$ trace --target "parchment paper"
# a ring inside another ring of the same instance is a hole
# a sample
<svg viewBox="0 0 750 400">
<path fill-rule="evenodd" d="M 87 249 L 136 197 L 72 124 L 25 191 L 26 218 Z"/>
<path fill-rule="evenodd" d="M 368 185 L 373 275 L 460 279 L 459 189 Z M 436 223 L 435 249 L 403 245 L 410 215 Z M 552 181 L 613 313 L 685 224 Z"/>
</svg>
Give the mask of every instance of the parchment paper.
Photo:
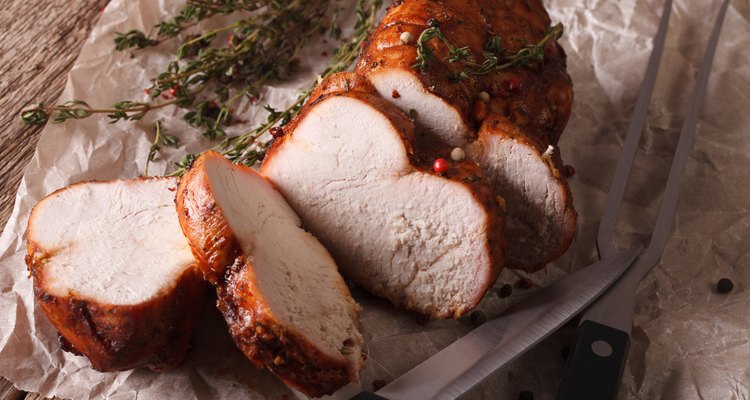
<svg viewBox="0 0 750 400">
<path fill-rule="evenodd" d="M 750 397 L 750 291 L 749 252 L 750 150 L 750 6 L 746 0 L 735 0 L 729 8 L 680 202 L 674 232 L 661 264 L 643 281 L 638 292 L 631 350 L 620 395 L 620 399 L 746 399 Z M 14 210 L 0 240 L 0 373 L 21 389 L 70 398 L 209 398 L 213 399 L 305 397 L 288 389 L 269 373 L 255 369 L 234 346 L 218 313 L 208 305 L 196 335 L 196 345 L 185 363 L 173 372 L 160 374 L 139 370 L 117 373 L 100 373 L 91 369 L 87 359 L 62 352 L 56 344 L 56 333 L 36 306 L 23 260 L 26 220 L 31 206 L 49 192 L 79 180 L 129 178 L 142 173 L 156 117 L 164 121 L 169 133 L 180 136 L 185 145 L 151 166 L 152 173 L 162 173 L 186 150 L 194 152 L 211 145 L 183 123 L 174 109 L 168 109 L 139 123 L 111 124 L 103 117 L 46 126 L 19 188 Z M 553 21 L 561 21 L 567 29 L 562 42 L 568 54 L 568 69 L 575 83 L 575 103 L 571 120 L 561 143 L 564 159 L 577 169 L 571 183 L 579 218 L 577 238 L 565 256 L 531 278 L 541 287 L 595 260 L 594 238 L 603 203 L 651 47 L 663 1 L 550 0 L 546 2 Z M 664 58 L 634 174 L 620 220 L 618 242 L 646 244 L 701 55 L 718 9 L 718 1 L 676 0 Z M 83 98 L 95 105 L 108 105 L 115 101 L 141 97 L 149 79 L 167 62 L 172 46 L 167 44 L 152 52 L 113 52 L 113 33 L 133 28 L 148 29 L 160 18 L 180 7 L 164 0 L 114 1 L 108 6 L 74 66 L 61 99 Z M 469 318 L 418 325 L 413 316 L 393 309 L 381 301 L 354 291 L 364 308 L 362 321 L 367 361 L 361 386 L 371 389 L 373 380 L 392 380 L 471 329 Z M 532 390 L 538 399 L 552 399 L 562 371 L 564 346 L 571 340 L 575 326 L 570 324 L 467 394 L 470 399 L 516 399 L 520 390 Z M 267 89 L 261 102 L 283 107 L 326 63 L 322 51 L 332 52 L 333 42 L 309 45 L 302 72 L 290 82 Z M 535 291 L 515 288 L 510 299 L 501 299 L 491 291 L 480 306 L 490 317 Z M 735 291 L 722 296 L 713 289 L 718 278 L 727 276 L 735 282 Z M 247 105 L 244 118 L 253 123 L 266 115 Z M 497 284 L 516 282 L 520 274 L 505 270 Z M 360 388 L 353 384 L 338 392 L 335 398 L 347 398 Z"/>
</svg>

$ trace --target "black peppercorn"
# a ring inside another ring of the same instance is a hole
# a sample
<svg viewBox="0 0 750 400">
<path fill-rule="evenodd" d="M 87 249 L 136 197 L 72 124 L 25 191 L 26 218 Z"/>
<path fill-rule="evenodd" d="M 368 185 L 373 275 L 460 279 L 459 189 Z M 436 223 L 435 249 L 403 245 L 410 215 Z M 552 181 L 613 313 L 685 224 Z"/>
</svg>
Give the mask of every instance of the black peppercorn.
<svg viewBox="0 0 750 400">
<path fill-rule="evenodd" d="M 476 326 L 478 326 L 484 324 L 487 320 L 487 318 L 484 312 L 480 310 L 475 310 L 477 311 L 472 312 L 470 316 L 471 322 Z"/>
<path fill-rule="evenodd" d="M 425 326 L 429 323 L 430 317 L 429 315 L 418 313 L 416 313 L 416 320 L 417 324 L 421 326 Z"/>
<path fill-rule="evenodd" d="M 439 28 L 440 26 L 440 21 L 434 18 L 430 18 L 427 22 L 430 27 L 435 28 Z"/>
<path fill-rule="evenodd" d="M 374 380 L 372 383 L 373 387 L 373 391 L 377 392 L 378 391 L 383 388 L 386 384 L 385 380 L 379 379 L 378 380 Z"/>
<path fill-rule="evenodd" d="M 726 278 L 721 278 L 717 283 L 716 288 L 717 292 L 725 294 L 728 293 L 732 291 L 734 286 L 732 281 L 730 279 Z"/>
<path fill-rule="evenodd" d="M 524 390 L 519 393 L 518 400 L 534 400 L 534 396 L 533 392 L 526 390 Z"/>
<path fill-rule="evenodd" d="M 500 298 L 506 298 L 512 295 L 512 286 L 509 284 L 504 284 L 498 291 L 497 293 Z"/>
</svg>

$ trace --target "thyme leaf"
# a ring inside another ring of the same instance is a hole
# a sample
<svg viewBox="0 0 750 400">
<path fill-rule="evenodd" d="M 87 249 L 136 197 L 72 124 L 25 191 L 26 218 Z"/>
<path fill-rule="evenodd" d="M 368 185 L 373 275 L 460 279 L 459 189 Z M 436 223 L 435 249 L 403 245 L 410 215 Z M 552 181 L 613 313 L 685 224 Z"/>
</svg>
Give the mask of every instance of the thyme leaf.
<svg viewBox="0 0 750 400">
<path fill-rule="evenodd" d="M 357 0 L 355 11 L 357 18 L 352 36 L 342 42 L 326 68 L 322 71 L 317 80 L 299 94 L 296 100 L 284 110 L 277 110 L 269 106 L 263 106 L 268 113 L 266 121 L 253 129 L 240 135 L 225 138 L 222 142 L 211 148 L 222 153 L 226 158 L 235 163 L 249 166 L 253 166 L 264 158 L 266 149 L 272 143 L 273 139 L 258 143 L 259 139 L 271 129 L 279 129 L 288 123 L 299 110 L 310 95 L 318 82 L 338 72 L 345 71 L 354 61 L 358 56 L 362 43 L 370 34 L 376 23 L 377 11 L 382 4 L 382 0 Z M 176 164 L 176 170 L 172 172 L 170 176 L 181 176 L 191 165 L 198 155 L 188 154 Z"/>
<path fill-rule="evenodd" d="M 259 143 L 257 139 L 273 128 L 279 132 L 281 127 L 289 122 L 309 96 L 315 84 L 302 91 L 297 99 L 286 109 L 277 110 L 267 107 L 268 116 L 265 122 L 238 136 L 228 137 L 224 129 L 232 122 L 233 105 L 243 97 L 254 104 L 259 101 L 261 90 L 269 81 L 287 79 L 297 63 L 297 55 L 308 40 L 326 31 L 337 40 L 342 33 L 337 20 L 338 4 L 328 0 L 188 0 L 186 4 L 175 17 L 159 22 L 154 37 L 136 29 L 117 34 L 114 45 L 117 50 L 154 46 L 170 38 L 184 37 L 175 56 L 145 89 L 146 99 L 121 100 L 105 108 L 96 108 L 79 99 L 52 105 L 39 103 L 21 112 L 22 123 L 42 125 L 51 119 L 55 124 L 105 113 L 111 123 L 140 120 L 154 110 L 174 105 L 186 109 L 182 119 L 200 130 L 202 135 L 211 140 L 223 139 L 213 147 L 235 162 L 250 166 L 261 160 L 271 140 Z M 375 24 L 376 13 L 383 0 L 357 0 L 355 7 L 357 19 L 352 36 L 345 40 L 339 39 L 339 47 L 326 69 L 320 75 L 321 79 L 348 68 L 357 57 L 361 44 L 368 36 Z M 218 14 L 231 14 L 239 11 L 250 12 L 250 16 L 212 30 L 187 36 L 182 34 L 202 20 Z M 163 146 L 179 145 L 170 136 L 163 135 L 160 122 L 148 156 L 147 167 Z M 188 154 L 179 161 L 174 175 L 182 174 L 192 163 L 196 156 Z M 335 4 L 331 17 L 325 17 L 329 4 Z M 217 43 L 220 37 L 226 37 L 226 42 Z M 214 94 L 202 93 L 209 87 Z"/>
<path fill-rule="evenodd" d="M 413 67 L 419 69 L 422 73 L 426 72 L 429 63 L 435 61 L 436 57 L 427 44 L 435 38 L 447 47 L 448 53 L 444 60 L 450 63 L 462 63 L 465 67 L 452 75 L 452 79 L 460 80 L 475 76 L 483 75 L 510 68 L 530 67 L 544 61 L 544 49 L 551 42 L 560 38 L 563 33 L 563 27 L 560 23 L 550 27 L 541 40 L 536 43 L 527 44 L 515 53 L 510 53 L 502 46 L 502 38 L 498 36 L 491 37 L 485 44 L 482 52 L 484 59 L 480 64 L 476 62 L 467 47 L 459 47 L 449 41 L 440 29 L 439 23 L 432 23 L 431 26 L 422 31 L 416 43 L 417 51 L 416 62 Z"/>
<path fill-rule="evenodd" d="M 149 176 L 149 170 L 150 162 L 154 161 L 162 146 L 166 146 L 176 148 L 180 146 L 180 139 L 174 136 L 163 134 L 163 132 L 161 121 L 157 121 L 155 124 L 155 137 L 150 149 L 145 166 L 144 176 Z"/>
</svg>

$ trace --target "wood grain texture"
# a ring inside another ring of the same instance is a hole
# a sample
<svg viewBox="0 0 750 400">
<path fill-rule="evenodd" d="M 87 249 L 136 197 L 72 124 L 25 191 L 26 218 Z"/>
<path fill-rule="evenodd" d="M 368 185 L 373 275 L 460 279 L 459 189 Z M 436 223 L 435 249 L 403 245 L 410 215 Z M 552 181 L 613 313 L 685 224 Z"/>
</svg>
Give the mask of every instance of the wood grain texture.
<svg viewBox="0 0 750 400">
<path fill-rule="evenodd" d="M 47 398 L 35 393 L 27 393 L 26 395 L 25 393 L 25 397 L 21 397 L 25 400 L 64 400 L 57 397 L 51 398 L 52 399 Z M 10 400 L 8 399 L 2 398 L 2 400 Z"/>
<path fill-rule="evenodd" d="M 0 198 L 0 226 L 4 227 L 12 209 L 16 192 L 24 169 L 34 152 L 42 127 L 22 125 L 18 117 L 22 109 L 35 102 L 55 102 L 63 89 L 69 72 L 86 38 L 97 21 L 102 7 L 106 2 L 93 0 L 68 0 L 64 2 L 49 0 L 28 1 L 24 0 L 13 0 L 3 3 L 0 13 L 0 111 Z M 43 399 L 35 394 L 18 391 L 6 380 L 0 377 L 0 400 Z"/>
<path fill-rule="evenodd" d="M 25 394 L 24 392 L 18 390 L 14 387 L 12 383 L 6 380 L 2 379 L 0 382 L 0 399 L 7 400 L 19 400 L 24 398 Z"/>
</svg>

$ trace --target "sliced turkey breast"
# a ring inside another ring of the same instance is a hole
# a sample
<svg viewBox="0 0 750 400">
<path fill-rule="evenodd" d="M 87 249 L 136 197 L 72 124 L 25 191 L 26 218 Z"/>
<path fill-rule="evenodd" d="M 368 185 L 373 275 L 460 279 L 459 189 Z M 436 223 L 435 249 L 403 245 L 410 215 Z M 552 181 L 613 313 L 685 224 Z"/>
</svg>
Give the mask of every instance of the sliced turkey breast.
<svg viewBox="0 0 750 400">
<path fill-rule="evenodd" d="M 394 3 L 365 45 L 356 70 L 369 78 L 381 96 L 388 98 L 403 111 L 414 115 L 419 135 L 423 134 L 452 146 L 463 146 L 476 138 L 476 126 L 483 118 L 474 111 L 475 98 L 488 86 L 485 82 L 493 74 L 457 76 L 467 66 L 462 62 L 451 60 L 448 46 L 434 37 L 423 45 L 432 53 L 420 69 L 417 48 L 420 35 L 429 27 L 438 27 L 448 41 L 456 48 L 465 49 L 470 61 L 480 65 L 486 59 L 484 52 L 492 39 L 500 37 L 500 45 L 510 53 L 514 53 L 527 44 L 539 42 L 551 23 L 540 0 L 403 0 Z"/>
<path fill-rule="evenodd" d="M 535 271 L 565 253 L 574 235 L 576 224 L 576 216 L 567 184 L 555 161 L 558 156 L 554 147 L 544 147 L 523 134 L 517 126 L 504 117 L 495 116 L 486 120 L 479 132 L 479 139 L 466 147 L 468 159 L 476 160 L 490 178 L 496 191 L 506 198 L 507 217 L 505 236 L 509 242 L 506 255 L 508 267 Z"/>
<path fill-rule="evenodd" d="M 261 169 L 300 214 L 305 227 L 315 234 L 331 251 L 344 274 L 371 292 L 387 299 L 397 306 L 436 317 L 458 317 L 476 306 L 495 279 L 502 263 L 502 213 L 482 173 L 472 163 L 454 163 L 441 176 L 417 164 L 413 149 L 413 124 L 402 112 L 375 94 L 358 91 L 323 94 L 305 107 L 268 152 Z"/>
<path fill-rule="evenodd" d="M 144 367 L 156 371 L 163 371 L 177 366 L 185 357 L 192 331 L 201 310 L 206 288 L 187 241 L 181 232 L 174 206 L 174 200 L 177 181 L 173 178 L 152 178 L 118 181 L 77 183 L 48 195 L 33 208 L 28 223 L 28 255 L 26 260 L 33 278 L 34 290 L 38 303 L 50 321 L 73 350 L 88 357 L 96 370 L 107 371 Z"/>
<path fill-rule="evenodd" d="M 443 62 L 448 53 L 446 47 L 436 39 L 425 44 L 435 56 L 425 67 L 424 72 L 415 67 L 418 53 L 416 45 L 421 33 L 432 24 L 439 23 L 446 36 L 450 39 L 462 38 L 472 55 L 480 57 L 485 34 L 483 20 L 474 7 L 467 6 L 457 7 L 458 1 L 408 0 L 394 3 L 364 46 L 356 71 L 367 76 L 381 96 L 389 99 L 400 109 L 413 117 L 419 134 L 416 139 L 421 144 L 423 132 L 428 139 L 436 138 L 451 146 L 463 146 L 476 136 L 470 116 L 470 110 L 477 80 L 473 78 L 463 81 L 452 80 L 452 75 L 460 69 L 460 65 Z M 465 17 L 459 17 L 455 9 L 468 10 Z"/>
<path fill-rule="evenodd" d="M 300 228 L 300 220 L 284 199 L 268 181 L 250 168 L 234 165 L 215 152 L 207 152 L 198 159 L 182 179 L 177 197 L 177 206 L 182 227 L 209 280 L 216 284 L 218 305 L 226 320 L 235 343 L 256 366 L 267 368 L 288 384 L 311 396 L 329 394 L 351 381 L 358 381 L 359 371 L 362 367 L 361 338 L 358 328 L 359 307 L 352 298 L 329 253 L 312 235 Z"/>
<path fill-rule="evenodd" d="M 551 22 L 540 0 L 402 0 L 392 6 L 366 45 L 356 71 L 367 76 L 382 97 L 411 115 L 417 123 L 417 153 L 427 152 L 442 144 L 463 148 L 468 160 L 479 163 L 490 178 L 496 193 L 507 198 L 509 221 L 505 229 L 508 243 L 507 266 L 533 272 L 566 252 L 575 231 L 575 213 L 565 177 L 557 173 L 562 164 L 557 143 L 570 115 L 573 94 L 562 48 L 553 39 L 545 48 L 542 62 L 479 75 L 469 75 L 459 79 L 455 75 L 466 66 L 460 62 L 450 62 L 446 45 L 436 37 L 425 44 L 434 56 L 428 59 L 424 71 L 417 67 L 417 41 L 422 32 L 431 27 L 438 27 L 452 45 L 466 50 L 475 63 L 480 63 L 486 58 L 482 52 L 493 38 L 498 37 L 507 54 L 513 54 L 530 43 L 538 43 L 548 32 Z M 552 157 L 541 158 L 549 146 L 555 153 Z M 491 114 L 503 123 L 486 123 Z M 484 126 L 478 133 L 474 126 Z"/>
<path fill-rule="evenodd" d="M 429 65 L 427 74 L 422 74 L 413 67 L 417 52 L 413 46 L 399 46 L 373 53 L 365 53 L 361 59 L 358 70 L 367 76 L 382 97 L 388 98 L 401 110 L 414 118 L 419 133 L 416 138 L 419 143 L 435 138 L 451 146 L 462 146 L 474 139 L 475 133 L 469 117 L 471 96 L 468 90 L 459 83 L 453 82 L 447 77 L 450 73 L 445 67 L 439 64 Z"/>
</svg>

